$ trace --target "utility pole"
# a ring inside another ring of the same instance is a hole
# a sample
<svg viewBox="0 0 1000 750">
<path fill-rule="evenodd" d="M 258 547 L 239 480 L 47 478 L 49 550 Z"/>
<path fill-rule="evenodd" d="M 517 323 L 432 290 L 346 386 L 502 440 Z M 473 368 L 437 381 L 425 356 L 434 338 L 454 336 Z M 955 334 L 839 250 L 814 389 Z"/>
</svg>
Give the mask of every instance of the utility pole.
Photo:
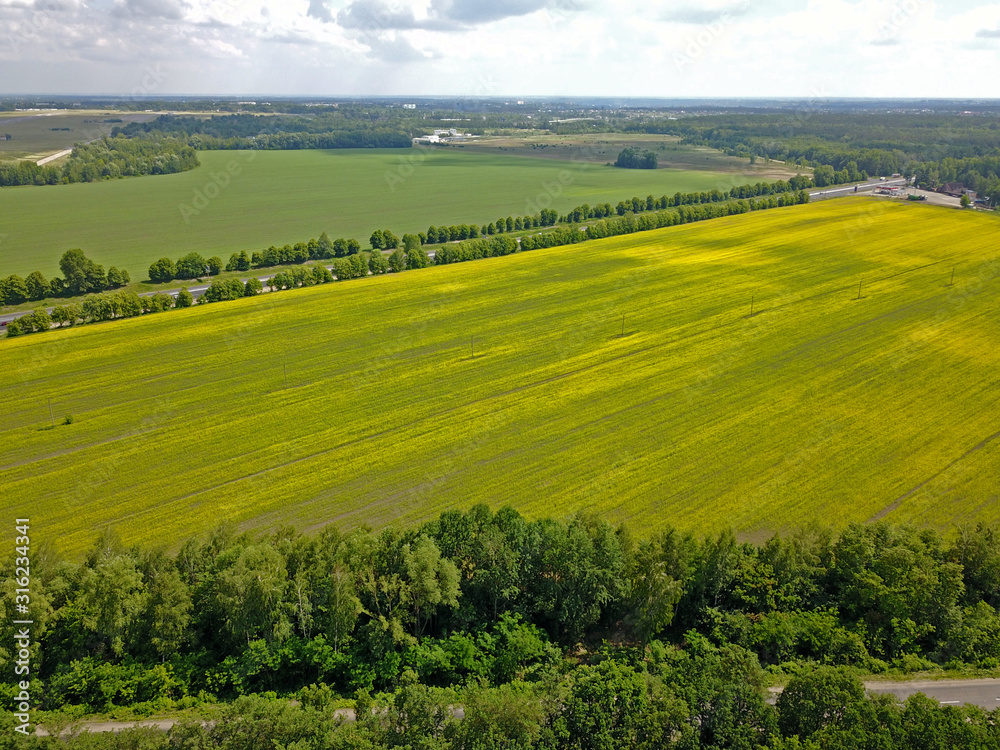
<svg viewBox="0 0 1000 750">
<path fill-rule="evenodd" d="M 473 359 L 475 358 L 474 341 L 474 336 L 470 336 L 471 355 Z"/>
<path fill-rule="evenodd" d="M 622 325 L 621 336 L 619 337 L 624 337 L 625 333 L 625 313 L 623 313 L 622 318 Z"/>
<path fill-rule="evenodd" d="M 754 295 L 752 295 L 751 302 L 750 313 L 750 317 L 754 316 L 753 315 L 754 299 Z"/>
<path fill-rule="evenodd" d="M 859 281 L 859 287 L 857 299 L 859 300 L 861 299 L 862 281 Z"/>
<path fill-rule="evenodd" d="M 55 426 L 54 419 L 54 414 L 52 408 L 51 401 L 50 397 L 48 400 L 48 404 L 50 413 L 50 417 L 52 425 L 53 430 Z"/>
<path fill-rule="evenodd" d="M 287 390 L 288 385 L 287 378 L 287 364 L 283 364 L 284 382 L 284 386 Z"/>
<path fill-rule="evenodd" d="M 955 266 L 953 266 L 953 272 L 952 270 L 951 280 L 948 286 L 953 286 L 954 280 L 955 270 Z"/>
</svg>

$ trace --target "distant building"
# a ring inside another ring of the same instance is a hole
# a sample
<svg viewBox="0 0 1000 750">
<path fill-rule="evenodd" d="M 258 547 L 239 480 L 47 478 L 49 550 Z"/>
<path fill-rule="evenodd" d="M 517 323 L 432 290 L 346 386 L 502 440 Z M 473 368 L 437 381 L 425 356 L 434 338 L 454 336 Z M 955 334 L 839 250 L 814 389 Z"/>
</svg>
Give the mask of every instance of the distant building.
<svg viewBox="0 0 1000 750">
<path fill-rule="evenodd" d="M 946 183 L 937 189 L 937 192 L 954 197 L 960 197 L 965 194 L 971 192 L 966 189 L 962 183 Z"/>
<path fill-rule="evenodd" d="M 402 107 L 403 109 L 414 110 L 416 109 L 416 104 L 410 103 L 406 104 L 403 104 Z"/>
<path fill-rule="evenodd" d="M 412 139 L 414 143 L 427 143 L 431 144 L 444 143 L 451 141 L 461 141 L 473 137 L 468 133 L 459 133 L 457 129 L 453 128 L 449 129 L 436 129 L 433 134 Z"/>
</svg>

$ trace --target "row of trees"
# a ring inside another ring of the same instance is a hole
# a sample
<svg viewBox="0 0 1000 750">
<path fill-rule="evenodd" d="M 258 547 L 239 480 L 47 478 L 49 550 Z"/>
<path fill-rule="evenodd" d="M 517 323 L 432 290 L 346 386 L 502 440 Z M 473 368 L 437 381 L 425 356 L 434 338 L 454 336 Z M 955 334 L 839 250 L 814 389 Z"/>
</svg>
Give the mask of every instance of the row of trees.
<svg viewBox="0 0 1000 750">
<path fill-rule="evenodd" d="M 554 209 L 544 209 L 532 216 L 502 218 L 481 227 L 467 224 L 436 227 L 432 224 L 425 233 L 410 235 L 423 244 L 440 244 L 530 229 L 554 226 L 558 223 L 578 223 L 589 220 L 698 204 L 719 203 L 748 198 L 798 193 L 814 184 L 808 177 L 799 176 L 788 181 L 761 182 L 720 190 L 676 194 L 657 198 L 651 195 L 620 201 L 614 208 L 609 202 L 592 206 L 584 204 L 561 216 Z M 194 251 L 175 261 L 164 257 L 150 265 L 149 278 L 156 283 L 167 283 L 176 279 L 185 280 L 217 275 L 223 271 L 242 271 L 335 258 L 342 258 L 359 253 L 362 247 L 357 240 L 341 238 L 332 241 L 325 232 L 318 238 L 281 247 L 272 246 L 262 251 L 233 253 L 225 264 L 219 256 L 207 258 Z M 37 301 L 49 296 L 76 295 L 121 287 L 130 283 L 128 272 L 111 267 L 104 277 L 103 268 L 84 258 L 77 257 L 71 263 L 74 270 L 67 273 L 68 285 L 58 278 L 47 282 L 38 271 L 23 280 L 16 276 L 0 281 L 0 304 L 20 304 L 26 301 Z M 401 241 L 391 230 L 376 230 L 369 239 L 372 249 L 394 249 L 405 243 L 406 234 Z M 83 254 L 75 249 L 63 256 L 62 265 L 70 254 Z"/>
<path fill-rule="evenodd" d="M 801 175 L 787 181 L 761 182 L 736 186 L 730 189 L 684 193 L 678 192 L 671 196 L 664 195 L 658 198 L 650 195 L 644 198 L 636 197 L 620 201 L 614 207 L 609 203 L 594 205 L 584 204 L 563 215 L 552 209 L 544 209 L 532 216 L 502 218 L 481 227 L 466 224 L 438 227 L 431 225 L 426 232 L 419 235 L 421 242 L 428 244 L 440 244 L 536 228 L 553 226 L 559 223 L 580 223 L 584 221 L 641 212 L 663 210 L 667 208 L 712 203 L 721 203 L 764 196 L 776 196 L 795 193 L 795 202 L 802 202 L 801 192 L 816 184 L 809 178 Z M 787 201 L 780 205 L 789 205 Z"/>
<path fill-rule="evenodd" d="M 643 750 L 657 748 L 720 750 L 996 750 L 1000 747 L 999 712 L 937 703 L 919 693 L 902 703 L 887 695 L 866 695 L 863 683 L 846 671 L 824 668 L 793 678 L 773 706 L 764 700 L 759 665 L 739 648 L 716 648 L 696 641 L 683 651 L 656 652 L 641 659 L 626 653 L 609 653 L 602 659 L 546 673 L 546 679 L 495 686 L 472 683 L 452 688 L 432 688 L 411 680 L 394 691 L 373 697 L 362 691 L 356 696 L 357 721 L 347 722 L 336 714 L 336 698 L 322 682 L 299 691 L 294 702 L 264 695 L 241 698 L 221 708 L 209 726 L 184 719 L 168 730 L 127 729 L 118 734 L 67 733 L 64 737 L 17 738 L 10 713 L 1 727 L 0 747 L 40 750 L 169 750 L 180 747 L 207 750 L 256 750 L 267 747 L 325 750 L 329 748 L 451 750 Z"/>
<path fill-rule="evenodd" d="M 522 236 L 518 241 L 508 237 L 469 240 L 437 248 L 435 255 L 435 264 L 447 264 L 510 254 L 514 252 L 573 244 L 590 240 L 627 234 L 755 211 L 807 203 L 810 196 L 804 191 L 753 200 L 732 201 L 716 204 L 682 205 L 679 209 L 647 213 L 637 216 L 630 211 L 621 216 L 596 221 L 582 230 L 575 226 L 559 227 L 549 232 Z"/>
<path fill-rule="evenodd" d="M 98 140 L 88 144 L 76 144 L 67 162 L 60 167 L 49 165 L 40 166 L 29 160 L 0 163 L 0 186 L 47 185 L 86 182 L 135 176 L 177 173 L 195 168 L 200 165 L 194 149 L 183 141 L 167 137 L 136 139 L 113 137 Z"/>
<path fill-rule="evenodd" d="M 552 209 L 542 209 L 539 213 L 531 216 L 515 217 L 509 216 L 481 226 L 465 224 L 438 227 L 431 225 L 426 232 L 418 235 L 422 243 L 431 244 L 437 244 L 489 236 L 534 228 L 554 226 L 560 219 L 558 212 Z"/>
<path fill-rule="evenodd" d="M 671 196 L 664 195 L 658 198 L 650 194 L 643 198 L 635 196 L 630 199 L 621 201 L 613 207 L 608 202 L 591 207 L 586 203 L 559 217 L 559 223 L 579 223 L 586 220 L 603 218 L 647 211 L 663 210 L 668 208 L 713 203 L 723 203 L 731 201 L 788 194 L 796 194 L 796 201 L 802 192 L 816 184 L 811 179 L 801 175 L 793 178 L 788 181 L 762 182 L 737 186 L 727 190 L 714 189 L 710 191 L 683 193 L 678 192 Z"/>
<path fill-rule="evenodd" d="M 276 273 L 265 282 L 253 277 L 244 282 L 237 278 L 215 280 L 198 300 L 199 304 L 227 301 L 257 295 L 267 290 L 276 291 L 397 272 L 409 269 L 425 267 L 431 263 L 415 235 L 407 235 L 411 240 L 407 249 L 398 248 L 388 256 L 379 251 L 358 253 L 334 260 L 333 271 L 320 263 L 310 268 L 300 267 Z M 86 296 L 80 305 L 56 306 L 50 315 L 46 310 L 40 309 L 12 321 L 7 326 L 7 334 L 12 337 L 30 333 L 50 330 L 52 326 L 75 325 L 79 323 L 100 322 L 177 308 L 189 307 L 194 301 L 193 295 L 184 287 L 175 298 L 168 294 L 141 295 L 124 291 Z"/>
<path fill-rule="evenodd" d="M 87 258 L 81 250 L 73 249 L 65 252 L 58 263 L 64 276 L 48 279 L 40 272 L 36 271 L 23 278 L 17 275 L 12 275 L 0 281 L 0 305 L 16 305 L 31 301 L 40 301 L 46 298 L 76 296 L 86 293 L 120 288 L 131 283 L 129 272 L 112 266 L 105 272 L 102 266 Z"/>
<path fill-rule="evenodd" d="M 145 295 L 141 296 L 131 291 L 106 292 L 85 297 L 80 304 L 59 305 L 53 308 L 51 313 L 42 308 L 9 322 L 6 327 L 8 338 L 31 333 L 48 331 L 54 326 L 60 327 L 92 322 L 102 322 L 122 318 L 136 317 L 140 315 L 165 311 L 175 307 L 181 308 L 193 305 L 193 295 L 183 288 L 176 297 L 164 294 Z"/>
<path fill-rule="evenodd" d="M 192 279 L 220 274 L 222 270 L 231 271 L 245 271 L 287 264 L 299 264 L 317 260 L 347 257 L 361 252 L 361 245 L 357 240 L 340 238 L 332 241 L 325 231 L 320 237 L 292 245 L 288 244 L 281 247 L 271 246 L 261 251 L 233 253 L 225 264 L 219 256 L 207 258 L 196 252 L 190 252 L 175 262 L 168 258 L 161 258 L 150 265 L 148 276 L 155 283 L 166 283 L 176 279 Z M 394 240 L 392 247 L 396 247 L 398 240 Z"/>
<path fill-rule="evenodd" d="M 343 532 L 333 527 L 308 538 L 286 528 L 256 539 L 222 527 L 203 538 L 187 540 L 176 555 L 123 546 L 106 533 L 83 562 L 62 562 L 39 551 L 33 561 L 31 619 L 36 623 L 33 657 L 43 709 L 76 703 L 94 709 L 208 693 L 223 698 L 269 690 L 289 694 L 320 680 L 342 694 L 371 689 L 392 689 L 413 679 L 435 687 L 474 682 L 497 686 L 560 670 L 563 654 L 581 644 L 599 644 L 613 632 L 616 641 L 667 663 L 722 649 L 742 664 L 795 674 L 822 664 L 879 672 L 892 668 L 908 671 L 933 665 L 1000 667 L 1000 536 L 991 528 L 968 529 L 948 544 L 934 533 L 881 524 L 851 526 L 841 532 L 813 531 L 760 544 L 740 543 L 728 532 L 700 540 L 672 529 L 641 539 L 595 518 L 526 520 L 515 511 L 478 506 L 467 512 L 449 511 L 415 529 Z M 0 644 L 0 661 L 8 666 L 12 658 L 11 616 Z M 12 613 L 15 590 L 7 570 L 0 601 Z"/>
<path fill-rule="evenodd" d="M 714 204 L 683 205 L 677 209 L 635 215 L 628 211 L 624 216 L 598 220 L 582 230 L 576 226 L 560 227 L 548 232 L 517 238 L 498 236 L 441 245 L 432 261 L 423 249 L 420 236 L 405 233 L 402 248 L 397 247 L 388 257 L 381 250 L 359 252 L 334 260 L 332 271 L 320 263 L 311 269 L 297 268 L 276 273 L 265 284 L 272 291 L 282 290 L 426 267 L 432 263 L 443 265 L 488 257 L 496 257 L 529 250 L 573 244 L 589 240 L 656 229 L 681 224 L 808 202 L 809 194 L 802 191 L 763 198 Z M 38 310 L 8 324 L 8 337 L 47 330 L 55 323 L 96 322 L 169 309 L 169 295 L 139 296 L 131 292 L 116 295 L 98 295 L 86 298 L 81 309 L 74 306 L 56 308 L 51 319 L 45 310 Z M 215 280 L 198 302 L 203 303 L 226 301 L 261 293 L 266 286 L 258 279 L 252 278 L 244 283 L 238 279 Z M 197 253 L 184 257 L 192 270 L 205 262 L 211 269 L 221 269 L 221 259 L 215 258 L 206 261 Z M 227 270 L 242 270 L 239 266 L 247 260 L 246 253 L 231 256 Z M 191 294 L 182 288 L 176 307 L 189 306 Z M 146 309 L 150 299 L 167 300 L 164 307 Z M 162 259 L 153 266 L 172 264 L 168 259 Z M 151 277 L 157 270 L 151 267 Z"/>
</svg>

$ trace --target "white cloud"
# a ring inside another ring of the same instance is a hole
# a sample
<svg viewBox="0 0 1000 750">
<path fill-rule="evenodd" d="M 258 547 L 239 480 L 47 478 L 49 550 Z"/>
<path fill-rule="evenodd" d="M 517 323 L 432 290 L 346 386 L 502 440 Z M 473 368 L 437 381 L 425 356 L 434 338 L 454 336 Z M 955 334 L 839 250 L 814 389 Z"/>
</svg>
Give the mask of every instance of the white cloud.
<svg viewBox="0 0 1000 750">
<path fill-rule="evenodd" d="M 67 80 L 84 92 L 130 91 L 146 66 L 167 63 L 171 73 L 156 92 L 205 92 L 352 95 L 370 93 L 450 94 L 470 97 L 496 95 L 723 96 L 996 96 L 989 77 L 955 76 L 956 60 L 995 69 L 1000 48 L 1000 4 L 980 1 L 955 5 L 936 0 L 735 0 L 711 0 L 650 3 L 646 0 L 617 0 L 613 3 L 577 0 L 90 0 L 0 0 L 0 59 L 17 70 L 4 82 L 24 92 L 66 91 Z"/>
</svg>

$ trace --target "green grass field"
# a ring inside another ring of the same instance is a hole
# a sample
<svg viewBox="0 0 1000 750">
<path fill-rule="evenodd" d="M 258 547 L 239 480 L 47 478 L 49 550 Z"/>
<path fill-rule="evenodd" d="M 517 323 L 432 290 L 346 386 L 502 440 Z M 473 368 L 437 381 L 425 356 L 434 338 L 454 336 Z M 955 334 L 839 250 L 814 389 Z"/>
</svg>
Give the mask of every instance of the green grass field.
<svg viewBox="0 0 1000 750">
<path fill-rule="evenodd" d="M 739 185 L 750 179 L 717 171 L 681 170 L 622 170 L 591 163 L 496 154 L 469 153 L 456 147 L 432 150 L 369 150 L 254 152 L 200 152 L 201 168 L 180 174 L 61 186 L 0 189 L 0 276 L 41 271 L 47 276 L 58 275 L 58 259 L 66 249 L 80 247 L 100 264 L 126 268 L 135 280 L 145 279 L 149 265 L 162 255 L 175 259 L 193 250 L 227 259 L 231 252 L 304 241 L 326 231 L 333 237 L 355 237 L 364 243 L 376 228 L 390 228 L 399 235 L 426 230 L 429 224 L 488 223 L 498 218 L 535 213 L 528 202 L 556 193 L 550 206 L 563 212 L 584 203 L 614 202 L 635 195 L 661 195 Z M 238 174 L 219 178 L 226 186 L 218 189 L 212 174 L 223 175 L 231 162 Z M 206 204 L 195 200 L 196 190 L 210 197 Z M 183 205 L 198 213 L 184 214 Z"/>
<path fill-rule="evenodd" d="M 0 479 L 4 517 L 31 517 L 33 538 L 77 554 L 108 524 L 127 541 L 170 546 L 227 518 L 246 528 L 408 522 L 479 502 L 513 505 L 532 517 L 593 510 L 642 534 L 670 524 L 702 533 L 729 526 L 748 539 L 812 523 L 833 525 L 882 518 L 952 531 L 955 524 L 1000 521 L 1000 347 L 1000 267 L 992 215 L 849 198 L 571 246 L 308 289 L 0 342 Z"/>
<path fill-rule="evenodd" d="M 73 109 L 69 110 L 55 110 L 0 112 L 0 135 L 5 134 L 12 136 L 11 140 L 0 140 L 0 160 L 13 160 L 25 158 L 35 160 L 72 147 L 78 142 L 85 142 L 110 134 L 115 126 L 130 122 L 146 122 L 156 117 L 157 113 Z"/>
</svg>

